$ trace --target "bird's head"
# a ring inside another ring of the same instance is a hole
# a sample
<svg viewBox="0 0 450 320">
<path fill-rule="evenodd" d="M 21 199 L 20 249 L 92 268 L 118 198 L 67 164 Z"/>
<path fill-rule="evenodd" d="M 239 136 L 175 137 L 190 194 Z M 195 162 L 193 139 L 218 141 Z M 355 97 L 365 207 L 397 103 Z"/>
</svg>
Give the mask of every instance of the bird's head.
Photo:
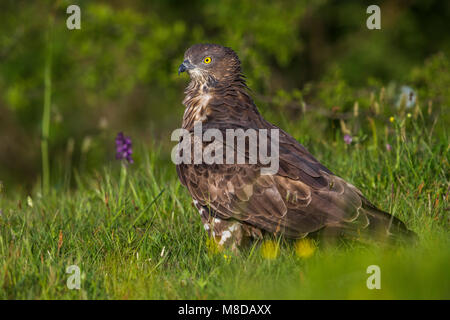
<svg viewBox="0 0 450 320">
<path fill-rule="evenodd" d="M 228 80 L 229 81 L 241 76 L 240 62 L 236 53 L 230 48 L 215 44 L 196 44 L 186 50 L 183 63 L 179 67 L 178 72 L 179 74 L 186 71 L 190 76 L 192 80 L 200 82 L 207 82 L 220 83 Z"/>
</svg>

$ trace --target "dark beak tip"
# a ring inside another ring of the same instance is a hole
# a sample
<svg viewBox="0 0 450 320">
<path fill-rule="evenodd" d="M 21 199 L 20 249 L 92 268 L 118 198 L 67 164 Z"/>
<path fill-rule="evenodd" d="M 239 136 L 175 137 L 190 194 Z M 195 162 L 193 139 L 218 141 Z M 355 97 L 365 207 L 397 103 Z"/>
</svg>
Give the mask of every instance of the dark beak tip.
<svg viewBox="0 0 450 320">
<path fill-rule="evenodd" d="M 183 62 L 179 67 L 178 70 L 178 75 L 182 74 L 181 73 L 186 71 L 186 67 Z"/>
</svg>

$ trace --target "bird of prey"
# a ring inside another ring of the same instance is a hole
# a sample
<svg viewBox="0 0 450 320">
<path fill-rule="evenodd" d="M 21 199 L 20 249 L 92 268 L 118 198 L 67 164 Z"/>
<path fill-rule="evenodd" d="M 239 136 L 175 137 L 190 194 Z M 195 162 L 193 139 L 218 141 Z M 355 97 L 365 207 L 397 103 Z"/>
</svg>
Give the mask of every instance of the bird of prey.
<svg viewBox="0 0 450 320">
<path fill-rule="evenodd" d="M 195 44 L 186 51 L 178 72 L 187 72 L 192 79 L 185 91 L 185 110 L 181 127 L 193 136 L 195 123 L 202 122 L 202 132 L 209 129 L 219 130 L 224 136 L 227 129 L 279 130 L 279 170 L 272 174 L 262 174 L 261 168 L 265 166 L 261 162 L 237 164 L 217 163 L 179 163 L 176 167 L 179 179 L 188 190 L 193 199 L 193 203 L 200 213 L 204 227 L 220 246 L 237 248 L 249 240 L 261 238 L 267 233 L 295 239 L 302 238 L 311 233 L 326 231 L 334 237 L 366 238 L 405 238 L 402 236 L 414 234 L 400 220 L 376 207 L 364 197 L 360 190 L 336 175 L 314 158 L 307 149 L 286 132 L 265 120 L 258 110 L 249 93 L 237 54 L 230 48 L 215 44 Z M 250 151 L 249 146 L 245 143 L 245 155 L 247 160 Z M 201 141 L 204 148 L 215 141 Z"/>
</svg>

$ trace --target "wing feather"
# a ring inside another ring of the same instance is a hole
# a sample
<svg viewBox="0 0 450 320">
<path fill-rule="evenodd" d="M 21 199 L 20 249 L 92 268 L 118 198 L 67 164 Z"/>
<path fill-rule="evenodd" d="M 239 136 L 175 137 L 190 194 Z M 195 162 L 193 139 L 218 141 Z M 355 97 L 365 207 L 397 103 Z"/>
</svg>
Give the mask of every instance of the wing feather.
<svg viewBox="0 0 450 320">
<path fill-rule="evenodd" d="M 204 206 L 208 206 L 214 214 L 223 219 L 235 219 L 272 233 L 282 233 L 290 237 L 299 238 L 325 227 L 357 230 L 368 227 L 370 221 L 385 221 L 385 218 L 372 218 L 378 211 L 364 198 L 359 190 L 334 174 L 314 158 L 303 146 L 287 133 L 262 119 L 259 114 L 246 106 L 240 107 L 241 100 L 234 97 L 224 97 L 220 99 L 211 99 L 209 103 L 212 109 L 228 108 L 227 117 L 205 124 L 203 130 L 211 127 L 220 129 L 225 137 L 225 129 L 250 128 L 279 129 L 279 171 L 273 175 L 261 175 L 262 164 L 203 164 L 197 165 L 183 164 L 177 165 L 177 172 L 182 184 L 186 186 L 194 199 Z M 248 147 L 244 152 L 248 159 Z M 224 111 L 217 114 L 225 115 Z M 223 141 L 224 150 L 227 149 Z"/>
</svg>

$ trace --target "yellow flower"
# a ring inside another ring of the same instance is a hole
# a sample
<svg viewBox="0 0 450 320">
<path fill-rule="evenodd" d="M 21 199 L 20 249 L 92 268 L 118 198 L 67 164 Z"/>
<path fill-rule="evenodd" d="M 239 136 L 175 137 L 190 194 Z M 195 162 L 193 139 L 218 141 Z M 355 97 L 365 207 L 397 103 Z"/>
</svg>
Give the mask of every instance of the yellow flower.
<svg viewBox="0 0 450 320">
<path fill-rule="evenodd" d="M 313 255 L 316 248 L 314 242 L 309 239 L 301 239 L 296 242 L 295 247 L 295 251 L 297 255 L 298 256 L 302 258 L 308 258 L 312 256 Z"/>
<path fill-rule="evenodd" d="M 225 261 L 229 263 L 231 259 L 231 256 L 229 256 L 225 254 L 223 256 L 225 260 Z"/>
<path fill-rule="evenodd" d="M 412 114 L 411 116 L 411 113 L 407 113 L 407 117 L 410 118 L 411 118 Z"/>
<path fill-rule="evenodd" d="M 208 253 L 213 255 L 218 253 L 222 251 L 223 249 L 223 247 L 218 244 L 213 237 L 208 237 L 208 239 L 206 241 L 206 246 L 208 250 Z"/>
<path fill-rule="evenodd" d="M 392 124 L 395 120 L 395 119 L 392 115 L 389 119 L 389 120 Z"/>
<path fill-rule="evenodd" d="M 279 254 L 279 247 L 277 242 L 270 240 L 265 240 L 261 247 L 261 254 L 265 259 L 269 259 L 271 260 L 276 259 Z"/>
</svg>

